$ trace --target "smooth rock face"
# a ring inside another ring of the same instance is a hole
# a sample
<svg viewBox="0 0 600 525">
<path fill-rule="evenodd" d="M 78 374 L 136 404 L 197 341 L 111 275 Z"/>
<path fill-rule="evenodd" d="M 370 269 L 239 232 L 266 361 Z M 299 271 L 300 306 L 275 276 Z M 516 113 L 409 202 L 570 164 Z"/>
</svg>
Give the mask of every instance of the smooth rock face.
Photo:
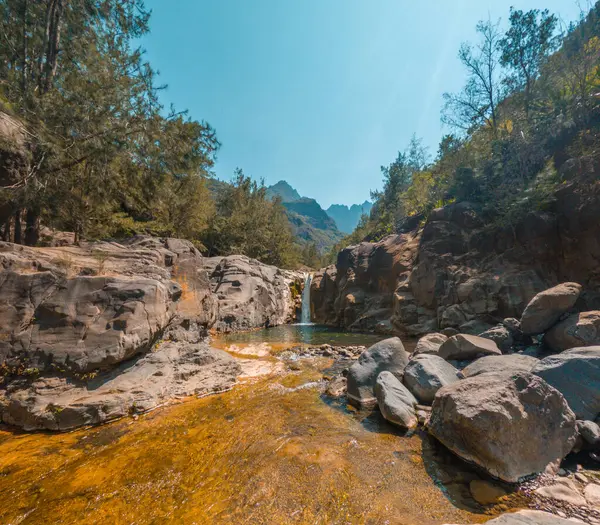
<svg viewBox="0 0 600 525">
<path fill-rule="evenodd" d="M 380 373 L 384 371 L 388 371 L 401 380 L 405 367 L 409 360 L 409 356 L 399 338 L 395 337 L 381 341 L 372 346 L 360 356 L 357 362 L 350 367 L 347 378 L 347 394 L 349 401 L 362 405 L 373 405 L 377 402 L 374 392 L 375 383 Z"/>
<path fill-rule="evenodd" d="M 226 352 L 210 348 L 205 344 L 166 343 L 159 350 L 125 363 L 88 381 L 67 380 L 62 377 L 44 377 L 29 383 L 25 380 L 13 382 L 0 397 L 0 410 L 3 422 L 29 430 L 55 430 L 64 431 L 86 425 L 95 425 L 125 416 L 148 411 L 173 398 L 195 395 L 203 395 L 225 391 L 233 386 L 241 370 L 239 364 Z"/>
<path fill-rule="evenodd" d="M 573 525 L 574 521 L 562 518 L 553 514 L 541 511 L 529 510 L 524 510 L 513 513 L 506 514 L 486 522 L 491 525 Z"/>
<path fill-rule="evenodd" d="M 170 287 L 158 281 L 144 278 L 82 277 L 63 279 L 50 272 L 27 274 L 4 272 L 0 282 L 0 317 L 1 323 L 0 360 L 10 366 L 17 366 L 22 362 L 27 362 L 29 368 L 44 370 L 53 366 L 72 372 L 83 373 L 100 368 L 104 369 L 149 349 L 158 335 L 168 326 L 175 313 L 173 295 L 182 292 L 174 283 Z"/>
<path fill-rule="evenodd" d="M 588 504 L 597 508 L 600 508 L 600 485 L 595 483 L 591 483 L 585 487 L 584 492 L 584 496 Z"/>
<path fill-rule="evenodd" d="M 459 334 L 450 338 L 440 346 L 438 353 L 439 356 L 447 360 L 470 360 L 487 355 L 501 355 L 502 353 L 493 341 L 481 337 L 464 334 Z"/>
<path fill-rule="evenodd" d="M 590 311 L 572 315 L 567 318 L 556 325 L 547 332 L 544 338 L 544 342 L 554 351 L 559 352 L 578 347 L 600 345 L 600 311 Z"/>
<path fill-rule="evenodd" d="M 459 380 L 457 369 L 445 360 L 438 356 L 425 354 L 415 357 L 409 362 L 404 371 L 404 383 L 413 395 L 423 404 L 431 404 L 438 390 Z"/>
<path fill-rule="evenodd" d="M 535 490 L 536 494 L 545 498 L 552 499 L 568 503 L 572 505 L 579 506 L 586 505 L 586 500 L 579 492 L 575 483 L 571 480 L 567 478 L 558 478 L 554 484 L 541 487 Z"/>
<path fill-rule="evenodd" d="M 548 383 L 561 392 L 576 415 L 578 419 L 594 421 L 600 413 L 600 346 L 576 348 L 542 359 L 531 372 L 541 377 Z"/>
<path fill-rule="evenodd" d="M 440 333 L 433 333 L 424 336 L 421 338 L 419 340 L 412 355 L 414 356 L 426 354 L 437 354 L 441 345 L 448 340 L 447 336 Z"/>
<path fill-rule="evenodd" d="M 379 409 L 386 420 L 403 428 L 410 429 L 416 428 L 418 424 L 418 420 L 415 408 L 417 404 L 417 400 L 414 397 L 408 390 L 391 372 L 383 371 L 378 375 L 375 387 L 375 392 Z"/>
<path fill-rule="evenodd" d="M 567 282 L 541 292 L 534 297 L 527 306 L 521 317 L 521 329 L 525 335 L 534 335 L 544 333 L 558 322 L 561 316 L 573 308 L 582 291 L 582 286 L 576 283 Z"/>
<path fill-rule="evenodd" d="M 303 276 L 296 272 L 289 272 L 240 255 L 234 255 L 226 257 L 205 258 L 202 263 L 209 274 L 211 288 L 219 303 L 219 315 L 214 329 L 223 332 L 227 332 L 282 325 L 292 320 L 294 314 L 290 286 L 293 280 L 305 281 Z"/>
<path fill-rule="evenodd" d="M 521 372 L 531 372 L 539 361 L 538 359 L 533 357 L 519 354 L 510 354 L 512 355 L 492 356 L 486 356 L 478 359 L 471 363 L 461 371 L 464 377 L 473 377 L 484 373 Z"/>
<path fill-rule="evenodd" d="M 522 373 L 503 373 L 499 374 L 483 374 L 465 379 L 439 390 L 434 401 L 428 427 L 430 432 L 448 448 L 467 461 L 477 464 L 493 476 L 508 482 L 516 482 L 523 477 L 544 471 L 547 466 L 561 460 L 572 450 L 577 435 L 575 416 L 560 393 L 535 375 Z"/>
</svg>

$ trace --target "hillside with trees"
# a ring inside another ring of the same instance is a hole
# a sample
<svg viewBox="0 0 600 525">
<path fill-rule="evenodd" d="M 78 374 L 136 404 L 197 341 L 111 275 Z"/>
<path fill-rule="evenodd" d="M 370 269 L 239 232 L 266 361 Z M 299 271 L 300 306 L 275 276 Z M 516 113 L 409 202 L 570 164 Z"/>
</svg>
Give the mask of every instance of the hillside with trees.
<svg viewBox="0 0 600 525">
<path fill-rule="evenodd" d="M 138 234 L 187 238 L 209 255 L 243 253 L 269 263 L 290 267 L 298 266 L 303 251 L 295 244 L 282 204 L 267 197 L 266 188 L 237 171 L 231 184 L 214 199 L 208 186 L 214 181 L 212 170 L 220 145 L 215 131 L 207 122 L 190 119 L 186 112 L 164 107 L 158 100 L 163 87 L 136 42 L 149 31 L 150 14 L 142 0 L 88 0 L 32 2 L 28 0 L 10 0 L 0 3 L 0 196 L 0 220 L 2 239 L 30 245 L 42 243 L 41 226 L 74 233 L 76 242 L 83 239 L 120 238 Z"/>
<path fill-rule="evenodd" d="M 331 255 L 333 260 L 339 248 L 365 240 L 378 240 L 391 233 L 400 232 L 424 222 L 434 209 L 456 201 L 468 201 L 481 206 L 491 225 L 513 228 L 528 212 L 548 207 L 554 192 L 563 182 L 559 170 L 568 159 L 598 155 L 600 92 L 600 1 L 576 23 L 562 29 L 557 18 L 546 10 L 523 11 L 511 9 L 507 31 L 501 32 L 500 21 L 488 20 L 477 24 L 478 41 L 461 45 L 458 57 L 468 77 L 461 92 L 445 94 L 442 120 L 453 132 L 442 138 L 434 159 L 417 137 L 387 166 L 382 167 L 383 189 L 373 193 L 374 205 L 370 215 L 363 218 L 353 233 L 336 246 Z"/>
</svg>

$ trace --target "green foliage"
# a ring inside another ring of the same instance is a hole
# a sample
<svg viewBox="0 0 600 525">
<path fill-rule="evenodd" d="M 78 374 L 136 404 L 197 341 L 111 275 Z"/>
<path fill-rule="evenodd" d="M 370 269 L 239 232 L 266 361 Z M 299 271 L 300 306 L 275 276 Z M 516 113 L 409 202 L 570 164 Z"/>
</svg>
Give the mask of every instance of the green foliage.
<svg viewBox="0 0 600 525">
<path fill-rule="evenodd" d="M 209 255 L 226 255 L 240 253 L 280 267 L 295 267 L 298 263 L 298 254 L 284 209 L 279 199 L 271 200 L 263 183 L 258 183 L 245 176 L 241 169 L 237 169 L 232 184 L 223 188 L 219 193 L 216 203 L 216 212 L 203 239 Z"/>
<path fill-rule="evenodd" d="M 430 211 L 455 200 L 479 203 L 491 219 L 491 225 L 513 228 L 531 211 L 550 209 L 555 191 L 561 183 L 557 170 L 570 157 L 598 154 L 597 145 L 600 138 L 600 23 L 600 1 L 564 34 L 556 34 L 557 18 L 547 11 L 536 10 L 525 12 L 511 9 L 509 27 L 505 35 L 500 35 L 498 23 L 480 22 L 477 27 L 478 41 L 475 45 L 466 42 L 460 49 L 459 58 L 467 73 L 467 82 L 462 92 L 446 95 L 442 120 L 460 133 L 445 136 L 441 141 L 437 157 L 433 163 L 413 162 L 409 153 L 402 153 L 388 168 L 383 168 L 383 191 L 374 193 L 375 203 L 370 217 L 364 219 L 356 230 L 337 245 L 336 249 L 365 240 L 376 240 L 387 234 L 399 231 L 411 215 L 425 219 Z"/>
</svg>

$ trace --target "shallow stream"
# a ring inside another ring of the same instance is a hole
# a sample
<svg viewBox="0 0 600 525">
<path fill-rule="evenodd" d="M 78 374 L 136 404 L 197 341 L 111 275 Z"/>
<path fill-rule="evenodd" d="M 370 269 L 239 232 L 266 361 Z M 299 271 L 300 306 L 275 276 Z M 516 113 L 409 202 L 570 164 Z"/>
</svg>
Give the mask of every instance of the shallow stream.
<svg viewBox="0 0 600 525">
<path fill-rule="evenodd" d="M 296 345 L 300 336 L 289 336 L 290 332 L 308 334 L 290 327 L 215 340 L 215 346 L 234 349 L 264 363 L 268 375 L 257 374 L 225 394 L 182 402 L 133 419 L 125 419 L 104 426 L 65 434 L 24 434 L 4 427 L 0 432 L 0 524 L 80 523 L 111 524 L 426 524 L 483 522 L 491 517 L 469 497 L 468 482 L 478 477 L 426 436 L 418 433 L 406 438 L 374 412 L 362 413 L 323 395 L 318 388 L 297 388 L 320 381 L 334 363 L 333 359 L 301 359 L 291 368 L 263 351 L 253 355 L 252 348 L 269 349 Z M 314 327 L 309 343 L 371 344 L 363 336 L 333 333 Z M 518 504 L 510 499 L 491 511 L 497 513 Z"/>
</svg>

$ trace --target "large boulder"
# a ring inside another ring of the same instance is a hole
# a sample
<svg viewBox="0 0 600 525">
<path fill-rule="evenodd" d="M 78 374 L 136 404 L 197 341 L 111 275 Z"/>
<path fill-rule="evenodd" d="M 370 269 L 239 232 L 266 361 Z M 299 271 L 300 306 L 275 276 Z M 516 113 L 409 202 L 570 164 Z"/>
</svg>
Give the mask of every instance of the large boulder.
<svg viewBox="0 0 600 525">
<path fill-rule="evenodd" d="M 227 354 L 212 350 L 203 342 L 216 319 L 218 306 L 210 287 L 202 256 L 189 241 L 138 236 L 121 242 L 85 242 L 70 246 L 30 248 L 0 241 L 0 363 L 4 369 L 0 392 L 0 416 L 4 422 L 27 429 L 68 430 L 83 425 L 98 424 L 129 414 L 149 410 L 178 397 L 221 391 L 233 386 L 240 368 Z"/>
<path fill-rule="evenodd" d="M 413 395 L 423 404 L 431 404 L 438 390 L 459 380 L 458 370 L 444 359 L 436 355 L 430 355 L 424 354 L 414 358 L 409 362 L 404 371 L 404 383 Z"/>
<path fill-rule="evenodd" d="M 123 277 L 85 276 L 67 279 L 54 272 L 45 271 L 28 274 L 6 271 L 0 275 L 0 360 L 10 368 L 17 368 L 22 365 L 42 371 L 54 367 L 67 372 L 84 373 L 97 369 L 105 369 L 142 352 L 147 351 L 167 327 L 176 313 L 175 303 L 181 295 L 181 288 L 173 282 L 163 282 L 142 277 L 132 278 Z"/>
<path fill-rule="evenodd" d="M 375 383 L 380 373 L 384 371 L 388 371 L 401 380 L 405 367 L 409 360 L 409 356 L 399 338 L 395 337 L 377 343 L 362 353 L 358 360 L 349 370 L 347 378 L 348 382 L 348 389 L 347 394 L 349 401 L 359 405 L 373 405 L 377 402 L 374 392 Z"/>
<path fill-rule="evenodd" d="M 583 287 L 577 283 L 567 282 L 554 287 L 539 293 L 530 301 L 522 315 L 521 320 L 521 329 L 525 335 L 534 335 L 544 333 L 559 321 L 560 317 L 573 308 L 579 297 Z"/>
<path fill-rule="evenodd" d="M 588 346 L 600 345 L 600 311 L 590 311 L 571 315 L 556 325 L 547 332 L 544 338 L 544 342 L 554 351 L 559 352 L 572 348 Z"/>
<path fill-rule="evenodd" d="M 489 339 L 495 342 L 499 349 L 503 352 L 509 352 L 512 348 L 514 341 L 513 335 L 509 329 L 502 325 L 498 325 L 500 326 L 493 327 L 479 334 L 479 337 Z"/>
<path fill-rule="evenodd" d="M 470 364 L 461 371 L 464 377 L 471 377 L 485 373 L 512 372 L 512 373 L 521 372 L 531 372 L 539 361 L 538 359 L 530 356 L 519 354 L 513 354 L 498 356 L 486 356 L 476 360 Z"/>
<path fill-rule="evenodd" d="M 575 348 L 543 359 L 533 368 L 532 373 L 536 374 L 562 393 L 571 408 L 575 413 L 578 419 L 594 421 L 600 413 L 600 345 L 595 347 Z"/>
<path fill-rule="evenodd" d="M 380 373 L 376 380 L 375 389 L 375 393 L 380 411 L 386 420 L 403 428 L 410 429 L 416 428 L 418 424 L 418 419 L 416 413 L 417 400 L 399 380 L 391 372 L 385 371 Z"/>
<path fill-rule="evenodd" d="M 439 333 L 432 333 L 424 336 L 420 338 L 414 350 L 412 355 L 415 356 L 425 354 L 437 354 L 441 345 L 449 339 L 446 335 Z"/>
<path fill-rule="evenodd" d="M 466 334 L 458 334 L 450 338 L 439 347 L 438 355 L 447 360 L 472 360 L 487 355 L 501 355 L 502 353 L 494 341 L 480 337 Z"/>
<path fill-rule="evenodd" d="M 460 457 L 481 467 L 493 476 L 508 482 L 516 482 L 526 476 L 544 471 L 548 465 L 557 463 L 571 451 L 577 436 L 575 416 L 560 392 L 535 375 L 523 373 L 503 373 L 499 374 L 483 374 L 465 379 L 439 390 L 434 401 L 428 427 L 430 432 L 448 448 Z"/>
<path fill-rule="evenodd" d="M 202 263 L 209 274 L 211 288 L 219 303 L 218 319 L 214 327 L 217 331 L 228 332 L 283 325 L 295 316 L 295 307 L 290 286 L 295 281 L 304 282 L 304 276 L 297 272 L 289 272 L 241 255 L 233 255 L 225 257 L 205 258 Z"/>
</svg>

